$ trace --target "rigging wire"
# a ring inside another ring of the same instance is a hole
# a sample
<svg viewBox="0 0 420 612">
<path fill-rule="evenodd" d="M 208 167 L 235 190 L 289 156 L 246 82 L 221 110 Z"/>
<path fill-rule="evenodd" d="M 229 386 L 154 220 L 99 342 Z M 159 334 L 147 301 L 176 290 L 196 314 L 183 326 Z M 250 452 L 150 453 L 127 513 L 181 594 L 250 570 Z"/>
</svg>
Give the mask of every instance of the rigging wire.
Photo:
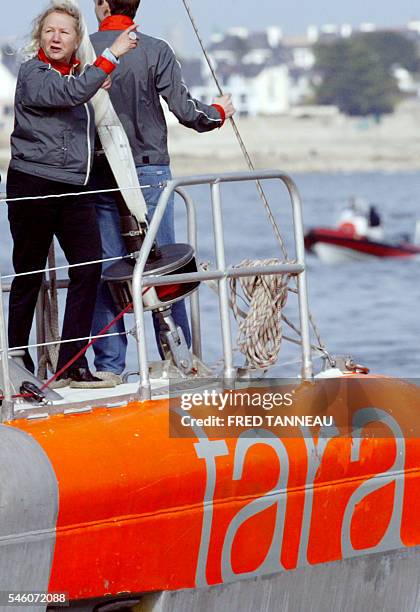
<svg viewBox="0 0 420 612">
<path fill-rule="evenodd" d="M 210 56 L 205 46 L 190 6 L 187 0 L 181 0 L 184 6 L 210 71 L 220 95 L 224 95 L 223 89 L 212 63 Z M 260 181 L 256 180 L 257 189 L 283 254 L 284 257 L 287 261 L 288 257 L 287 250 L 265 193 Z M 239 144 L 249 169 L 254 172 L 255 167 L 253 162 L 233 117 L 232 116 L 229 120 Z M 312 328 L 320 347 L 325 351 L 325 345 L 321 337 L 319 330 L 311 313 L 309 313 L 309 317 Z"/>
<path fill-rule="evenodd" d="M 223 97 L 224 93 L 217 75 L 212 64 L 211 59 L 205 46 L 199 31 L 190 7 L 187 0 L 182 0 L 183 3 L 199 43 L 220 95 Z M 288 259 L 287 250 L 279 229 L 260 181 L 256 179 L 256 184 L 258 192 L 266 210 L 269 219 L 273 227 L 277 239 L 281 248 L 284 258 Z M 230 122 L 243 154 L 248 166 L 251 171 L 255 171 L 255 167 L 248 151 L 233 117 L 230 117 Z"/>
</svg>

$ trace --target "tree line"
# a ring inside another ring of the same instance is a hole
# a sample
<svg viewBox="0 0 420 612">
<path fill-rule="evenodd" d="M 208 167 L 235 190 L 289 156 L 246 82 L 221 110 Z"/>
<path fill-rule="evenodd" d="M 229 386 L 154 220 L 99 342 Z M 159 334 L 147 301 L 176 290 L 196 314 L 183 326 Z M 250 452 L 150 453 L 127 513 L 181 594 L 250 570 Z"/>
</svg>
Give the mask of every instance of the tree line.
<svg viewBox="0 0 420 612">
<path fill-rule="evenodd" d="M 330 42 L 318 43 L 315 48 L 316 63 L 315 68 L 316 79 L 315 96 L 317 104 L 331 104 L 337 106 L 346 115 L 364 116 L 372 114 L 378 116 L 392 112 L 401 97 L 393 71 L 396 66 L 403 67 L 413 74 L 420 70 L 419 52 L 416 42 L 397 32 L 372 32 L 358 34 L 346 39 L 341 39 Z"/>
</svg>

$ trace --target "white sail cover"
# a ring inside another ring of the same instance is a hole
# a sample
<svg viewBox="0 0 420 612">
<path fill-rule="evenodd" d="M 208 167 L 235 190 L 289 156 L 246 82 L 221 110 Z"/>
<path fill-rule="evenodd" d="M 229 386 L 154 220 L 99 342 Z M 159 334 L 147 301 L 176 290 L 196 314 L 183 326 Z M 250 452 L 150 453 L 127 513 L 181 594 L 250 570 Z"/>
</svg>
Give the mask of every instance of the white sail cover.
<svg viewBox="0 0 420 612">
<path fill-rule="evenodd" d="M 140 222 L 145 222 L 147 209 L 140 186 L 130 145 L 124 129 L 114 109 L 108 93 L 104 89 L 100 89 L 91 100 L 95 115 L 95 121 L 103 149 L 106 155 L 118 186 L 122 189 L 121 193 L 132 215 Z M 88 34 L 86 24 L 83 20 L 84 33 L 82 42 L 77 53 L 82 65 L 95 63 L 96 55 Z M 79 8 L 78 0 L 70 0 L 72 4 Z"/>
</svg>

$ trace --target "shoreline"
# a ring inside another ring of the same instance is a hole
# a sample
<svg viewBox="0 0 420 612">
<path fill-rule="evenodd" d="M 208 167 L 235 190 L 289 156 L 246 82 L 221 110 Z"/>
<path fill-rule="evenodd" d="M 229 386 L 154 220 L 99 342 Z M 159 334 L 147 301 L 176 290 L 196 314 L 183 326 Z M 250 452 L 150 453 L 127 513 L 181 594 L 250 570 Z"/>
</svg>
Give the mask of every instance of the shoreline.
<svg viewBox="0 0 420 612">
<path fill-rule="evenodd" d="M 280 169 L 290 174 L 301 173 L 359 173 L 380 172 L 391 173 L 420 171 L 420 101 L 409 100 L 401 104 L 393 115 L 384 116 L 379 124 L 371 118 L 348 117 L 341 115 L 322 117 L 275 116 L 237 119 L 236 123 L 256 169 Z M 199 134 L 176 123 L 168 127 L 172 171 L 174 176 L 247 170 L 247 166 L 232 129 L 227 123 L 222 129 L 207 133 Z M 0 162 L 1 174 L 4 179 L 10 153 L 8 146 L 9 136 L 5 131 L 0 137 Z"/>
<path fill-rule="evenodd" d="M 332 163 L 328 160 L 320 160 L 316 163 L 300 160 L 284 162 L 282 158 L 277 159 L 268 155 L 265 161 L 260 158 L 256 161 L 252 154 L 255 170 L 279 170 L 291 175 L 312 174 L 367 174 L 372 173 L 395 174 L 412 174 L 420 172 L 420 161 L 408 163 L 403 160 L 399 162 L 383 160 L 379 161 L 373 160 L 364 160 L 363 164 L 340 161 Z M 199 159 L 173 155 L 171 165 L 173 176 L 185 176 L 192 175 L 247 171 L 248 168 L 243 157 L 236 157 L 220 159 L 213 157 Z"/>
<path fill-rule="evenodd" d="M 289 173 L 314 172 L 318 173 L 339 172 L 370 172 L 374 171 L 395 172 L 407 171 L 412 172 L 420 171 L 420 101 L 409 101 L 400 105 L 394 115 L 384 116 L 379 124 L 371 118 L 359 118 L 340 115 L 329 117 L 299 117 L 285 116 L 246 118 L 238 118 L 237 125 L 256 168 L 279 168 Z M 247 167 L 234 133 L 229 125 L 210 133 L 197 134 L 179 125 L 172 125 L 169 130 L 170 150 L 174 174 L 186 174 L 185 167 L 189 173 L 201 172 L 205 168 L 210 172 L 238 170 Z M 184 151 L 194 151 L 194 155 L 186 155 Z"/>
</svg>

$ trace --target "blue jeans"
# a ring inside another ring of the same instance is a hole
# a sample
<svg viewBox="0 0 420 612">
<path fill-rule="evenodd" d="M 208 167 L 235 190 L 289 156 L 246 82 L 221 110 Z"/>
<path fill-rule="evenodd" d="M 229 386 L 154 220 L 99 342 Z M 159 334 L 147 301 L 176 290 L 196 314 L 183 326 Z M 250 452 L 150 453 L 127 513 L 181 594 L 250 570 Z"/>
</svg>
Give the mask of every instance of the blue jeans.
<svg viewBox="0 0 420 612">
<path fill-rule="evenodd" d="M 126 250 L 120 231 L 120 223 L 118 210 L 112 194 L 96 194 L 96 206 L 97 216 L 101 235 L 103 255 L 104 259 L 126 255 Z M 121 374 L 125 368 L 127 345 L 127 339 L 125 335 L 100 338 L 93 344 L 96 371 L 104 371 Z M 149 222 L 155 212 L 158 201 L 167 181 L 172 179 L 169 166 L 163 165 L 150 165 L 137 168 L 140 185 L 148 186 L 142 192 L 147 205 Z M 106 283 L 100 282 L 92 325 L 92 335 L 96 335 L 114 319 L 118 313 Z M 168 204 L 157 234 L 157 245 L 175 243 L 174 214 L 174 197 L 172 196 Z M 184 300 L 173 305 L 172 312 L 175 322 L 181 327 L 188 345 L 192 344 L 189 324 Z M 89 186 L 91 190 L 105 188 L 102 177 L 93 177 Z M 109 333 L 118 332 L 124 334 L 125 330 L 124 320 L 120 319 L 109 331 Z M 157 318 L 153 317 L 156 338 L 160 353 L 158 338 L 159 334 L 159 327 Z M 115 262 L 105 262 L 103 266 L 103 272 L 109 268 Z"/>
</svg>

